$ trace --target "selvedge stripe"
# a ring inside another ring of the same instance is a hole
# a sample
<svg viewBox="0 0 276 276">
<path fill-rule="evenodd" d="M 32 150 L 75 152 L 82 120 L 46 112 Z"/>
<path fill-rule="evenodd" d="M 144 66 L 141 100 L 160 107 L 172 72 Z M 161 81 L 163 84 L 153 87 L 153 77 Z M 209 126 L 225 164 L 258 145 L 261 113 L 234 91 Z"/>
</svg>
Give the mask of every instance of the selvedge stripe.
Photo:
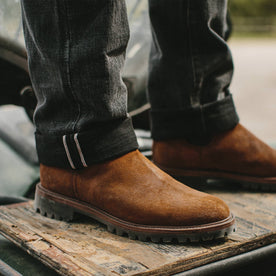
<svg viewBox="0 0 276 276">
<path fill-rule="evenodd" d="M 70 154 L 67 144 L 66 139 L 66 135 L 64 135 L 63 138 L 63 143 L 67 157 L 69 162 L 72 169 L 76 169 L 76 167 L 75 167 Z"/>
<path fill-rule="evenodd" d="M 74 136 L 74 140 L 76 144 L 77 149 L 82 163 L 84 167 L 88 167 L 83 155 L 78 139 L 78 134 L 77 132 Z"/>
</svg>

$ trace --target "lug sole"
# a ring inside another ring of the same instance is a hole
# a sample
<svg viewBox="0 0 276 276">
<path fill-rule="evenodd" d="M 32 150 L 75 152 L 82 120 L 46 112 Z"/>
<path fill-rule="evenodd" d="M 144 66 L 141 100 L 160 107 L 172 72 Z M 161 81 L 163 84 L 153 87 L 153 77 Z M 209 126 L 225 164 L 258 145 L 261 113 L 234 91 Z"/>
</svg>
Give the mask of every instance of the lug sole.
<svg viewBox="0 0 276 276">
<path fill-rule="evenodd" d="M 107 226 L 107 230 L 112 233 L 120 236 L 124 236 L 134 240 L 155 242 L 156 243 L 178 243 L 201 242 L 227 238 L 231 233 L 236 231 L 235 220 L 234 215 L 232 214 L 224 220 L 208 224 L 182 227 L 183 226 L 160 226 L 142 225 L 129 222 L 120 219 L 86 203 L 52 192 L 42 187 L 41 184 L 37 184 L 34 205 L 35 210 L 42 215 L 54 219 L 68 221 L 73 221 L 77 214 L 85 215 L 98 221 Z"/>
<path fill-rule="evenodd" d="M 258 177 L 243 175 L 235 174 L 226 172 L 210 171 L 202 171 L 190 170 L 171 168 L 165 167 L 156 163 L 154 164 L 164 171 L 177 179 L 185 184 L 189 185 L 194 187 L 207 185 L 207 180 L 216 180 L 221 181 L 222 184 L 229 185 L 229 180 L 239 185 L 243 188 L 248 189 L 256 191 L 271 192 L 276 192 L 276 177 Z"/>
</svg>

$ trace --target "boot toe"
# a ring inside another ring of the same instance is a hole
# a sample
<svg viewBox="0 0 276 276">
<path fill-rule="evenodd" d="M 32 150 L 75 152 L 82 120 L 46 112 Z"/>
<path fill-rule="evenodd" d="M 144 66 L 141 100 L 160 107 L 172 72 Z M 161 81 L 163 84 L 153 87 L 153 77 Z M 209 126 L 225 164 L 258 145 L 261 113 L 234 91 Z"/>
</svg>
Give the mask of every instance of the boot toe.
<svg viewBox="0 0 276 276">
<path fill-rule="evenodd" d="M 208 195 L 206 199 L 205 205 L 202 210 L 202 214 L 205 218 L 206 222 L 204 223 L 210 223 L 224 220 L 230 216 L 230 211 L 228 205 L 222 200 L 214 196 Z"/>
<path fill-rule="evenodd" d="M 226 203 L 222 200 L 214 196 L 202 193 L 197 197 L 191 198 L 188 208 L 186 204 L 183 206 L 181 212 L 183 213 L 178 217 L 182 220 L 177 222 L 179 224 L 189 226 L 208 224 L 217 222 L 222 221 L 230 217 L 230 212 L 229 208 Z"/>
</svg>

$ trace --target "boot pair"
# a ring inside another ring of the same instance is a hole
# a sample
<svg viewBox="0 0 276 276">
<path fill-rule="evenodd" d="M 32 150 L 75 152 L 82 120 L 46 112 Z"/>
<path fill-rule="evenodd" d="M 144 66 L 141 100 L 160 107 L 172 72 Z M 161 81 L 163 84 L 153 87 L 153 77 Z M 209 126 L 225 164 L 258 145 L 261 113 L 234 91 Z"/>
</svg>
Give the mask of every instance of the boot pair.
<svg viewBox="0 0 276 276">
<path fill-rule="evenodd" d="M 79 213 L 89 216 L 106 225 L 108 230 L 119 235 L 127 235 L 132 239 L 138 239 L 142 241 L 150 240 L 154 242 L 169 242 L 173 241 L 184 242 L 190 241 L 195 242 L 223 238 L 235 230 L 235 220 L 227 205 L 217 197 L 195 190 L 177 181 L 166 173 L 186 179 L 188 183 L 195 180 L 220 179 L 242 182 L 245 187 L 251 187 L 255 189 L 276 190 L 276 151 L 265 144 L 239 124 L 234 129 L 215 136 L 207 146 L 193 145 L 182 139 L 166 141 L 155 141 L 153 147 L 153 161 L 157 166 L 152 163 L 137 150 L 113 160 L 100 164 L 96 164 L 80 170 L 68 170 L 41 165 L 41 183 L 37 185 L 35 201 L 35 209 L 41 213 L 50 217 L 70 221 Z"/>
</svg>

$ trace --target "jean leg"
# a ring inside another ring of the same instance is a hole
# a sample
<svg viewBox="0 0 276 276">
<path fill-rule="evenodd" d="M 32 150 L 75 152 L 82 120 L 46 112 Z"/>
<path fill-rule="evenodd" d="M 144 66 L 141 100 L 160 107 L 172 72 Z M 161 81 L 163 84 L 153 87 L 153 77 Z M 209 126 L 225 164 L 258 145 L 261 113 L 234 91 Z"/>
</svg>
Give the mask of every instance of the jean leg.
<svg viewBox="0 0 276 276">
<path fill-rule="evenodd" d="M 152 110 L 152 137 L 157 140 L 184 137 L 194 139 L 205 140 L 215 133 L 233 128 L 239 121 L 229 89 L 233 71 L 233 64 L 230 50 L 225 40 L 228 33 L 227 16 L 227 0 L 149 0 L 150 15 L 152 27 L 153 40 L 150 61 L 148 89 Z"/>
<path fill-rule="evenodd" d="M 28 55 L 29 68 L 32 82 L 38 101 L 34 119 L 36 127 L 36 142 L 40 162 L 46 165 L 60 167 L 82 168 L 90 164 L 104 161 L 121 155 L 137 148 L 137 144 L 131 121 L 127 113 L 127 91 L 121 77 L 121 73 L 124 62 L 125 52 L 129 37 L 129 31 L 125 3 L 120 0 L 83 0 L 79 1 L 71 0 L 21 0 L 25 39 Z"/>
</svg>

